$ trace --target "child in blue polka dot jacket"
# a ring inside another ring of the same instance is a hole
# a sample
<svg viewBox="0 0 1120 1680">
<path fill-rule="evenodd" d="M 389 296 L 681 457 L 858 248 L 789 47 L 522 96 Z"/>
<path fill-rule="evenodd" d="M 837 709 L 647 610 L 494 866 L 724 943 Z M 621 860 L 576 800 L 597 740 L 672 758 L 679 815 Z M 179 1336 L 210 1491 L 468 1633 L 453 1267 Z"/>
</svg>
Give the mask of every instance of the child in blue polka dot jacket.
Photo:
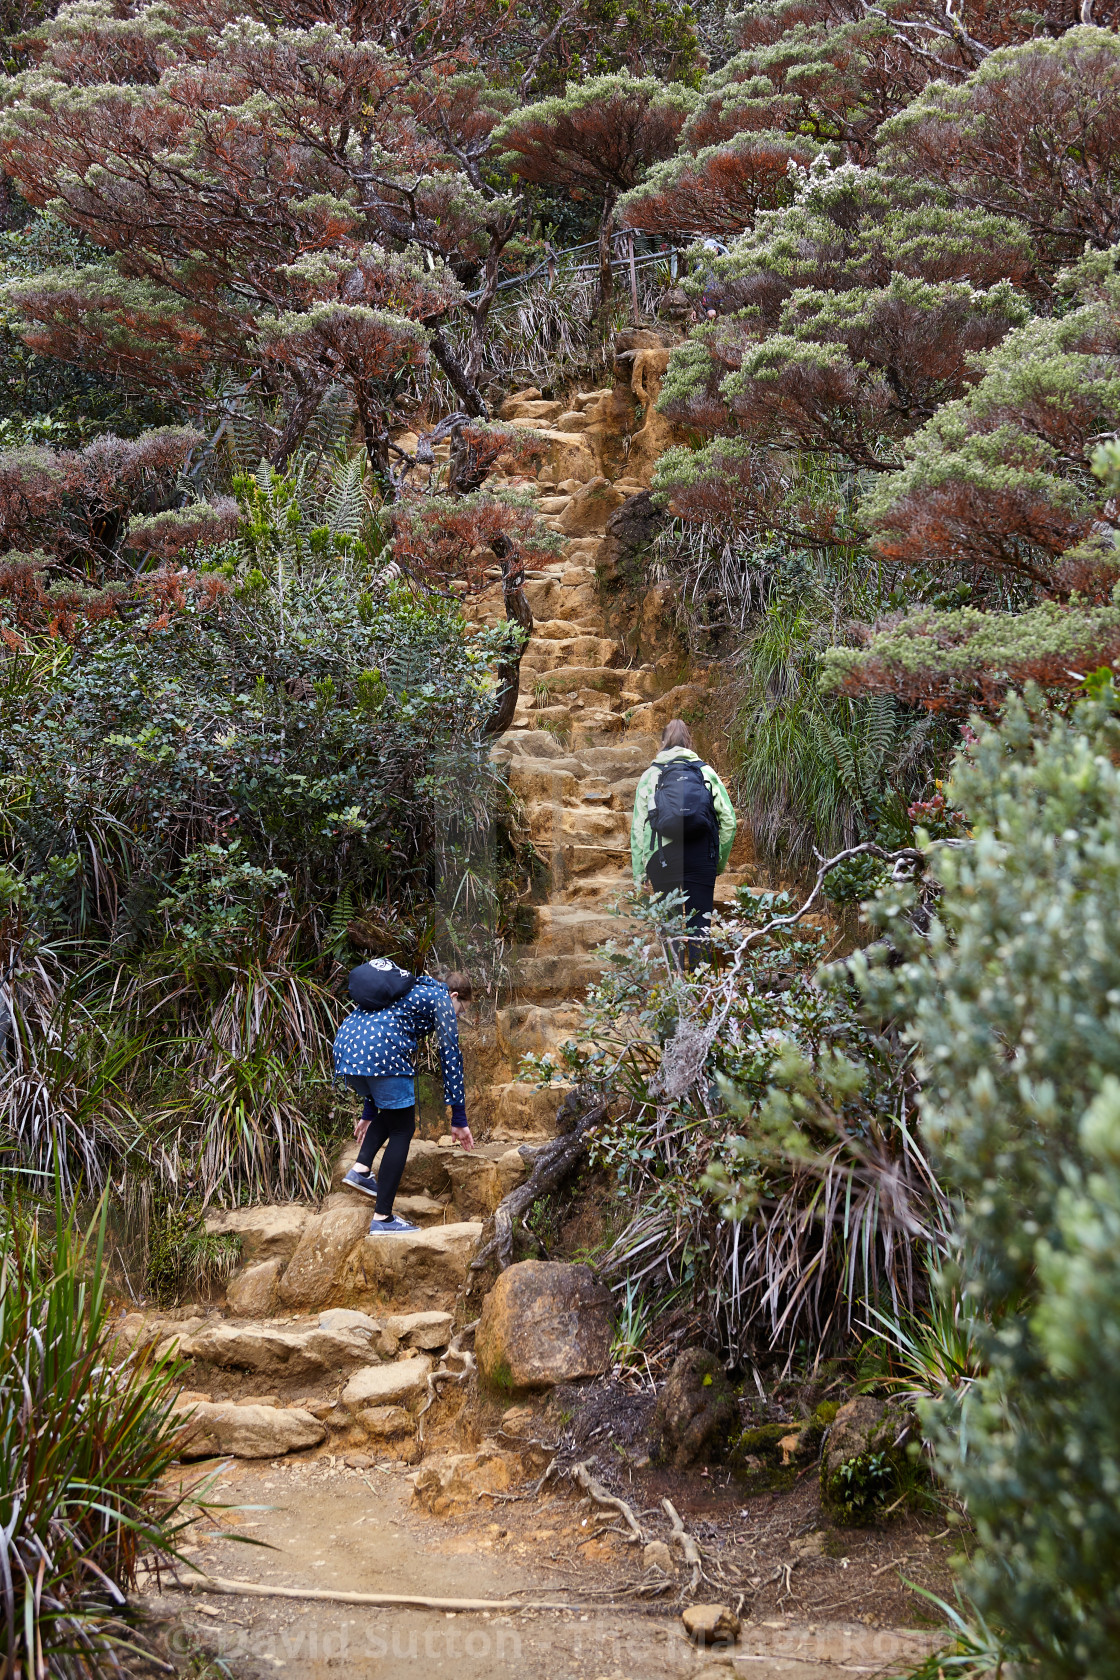
<svg viewBox="0 0 1120 1680">
<path fill-rule="evenodd" d="M 351 971 L 349 989 L 356 1007 L 340 1025 L 333 1046 L 335 1076 L 364 1096 L 363 1115 L 355 1130 L 359 1140 L 358 1159 L 343 1181 L 344 1185 L 376 1200 L 370 1233 L 410 1232 L 418 1228 L 394 1214 L 393 1207 L 415 1128 L 415 1067 L 420 1036 L 437 1033 L 445 1102 L 451 1107 L 452 1136 L 467 1151 L 475 1146 L 466 1118 L 463 1064 L 456 1023 L 461 1008 L 471 997 L 469 977 L 453 972 L 443 982 L 427 975 L 412 976 L 385 958 L 374 958 Z M 378 1176 L 372 1172 L 374 1157 L 385 1146 Z"/>
</svg>

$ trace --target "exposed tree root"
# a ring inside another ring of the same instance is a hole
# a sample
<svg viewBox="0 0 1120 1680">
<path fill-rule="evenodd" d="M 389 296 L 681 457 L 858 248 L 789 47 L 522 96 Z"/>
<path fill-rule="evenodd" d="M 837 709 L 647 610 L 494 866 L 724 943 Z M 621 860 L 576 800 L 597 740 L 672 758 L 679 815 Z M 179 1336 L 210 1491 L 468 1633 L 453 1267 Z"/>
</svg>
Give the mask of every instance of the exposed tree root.
<svg viewBox="0 0 1120 1680">
<path fill-rule="evenodd" d="M 593 1459 L 573 1466 L 570 1473 L 597 1506 L 613 1510 L 622 1516 L 630 1532 L 629 1543 L 645 1544 L 647 1538 L 630 1505 L 625 1501 L 608 1493 L 590 1472 L 589 1466 L 594 1463 Z"/>
<path fill-rule="evenodd" d="M 513 1190 L 502 1200 L 492 1217 L 492 1233 L 471 1263 L 471 1272 L 478 1272 L 496 1257 L 501 1271 L 513 1264 L 513 1234 L 515 1222 L 520 1220 L 540 1197 L 560 1187 L 584 1160 L 587 1153 L 586 1133 L 606 1116 L 606 1103 L 598 1102 L 577 1116 L 574 1127 L 542 1146 L 536 1153 L 529 1178 Z M 557 1124 L 562 1123 L 567 1105 L 562 1105 Z"/>
<path fill-rule="evenodd" d="M 671 1544 L 675 1544 L 681 1552 L 684 1562 L 691 1570 L 690 1591 L 696 1592 L 703 1572 L 701 1555 L 696 1542 L 686 1531 L 682 1519 L 671 1501 L 666 1496 L 662 1501 L 662 1507 L 672 1524 Z"/>
</svg>

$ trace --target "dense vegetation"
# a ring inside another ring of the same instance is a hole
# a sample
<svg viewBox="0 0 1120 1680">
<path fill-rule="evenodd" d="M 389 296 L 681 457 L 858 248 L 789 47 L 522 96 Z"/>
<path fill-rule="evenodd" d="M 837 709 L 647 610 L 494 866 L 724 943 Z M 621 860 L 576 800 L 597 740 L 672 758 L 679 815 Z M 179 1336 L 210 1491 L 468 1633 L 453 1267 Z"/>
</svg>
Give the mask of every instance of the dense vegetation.
<svg viewBox="0 0 1120 1680">
<path fill-rule="evenodd" d="M 980 1538 L 968 1588 L 1024 1674 L 1116 1673 L 1116 1064 L 1117 700 L 1110 673 L 1120 657 L 1120 44 L 1115 7 L 785 0 L 747 6 L 427 0 L 417 7 L 74 2 L 9 9 L 0 122 L 0 1148 L 24 1195 L 53 1180 L 66 1200 L 101 1194 L 137 1241 L 120 1259 L 149 1292 L 188 1291 L 232 1262 L 197 1219 L 206 1203 L 318 1194 L 339 1120 L 325 1071 L 346 965 L 357 949 L 469 964 L 494 998 L 534 862 L 487 744 L 509 722 L 529 613 L 520 582 L 555 544 L 517 493 L 486 485 L 491 467 L 530 468 L 541 439 L 493 418 L 508 388 L 600 382 L 616 326 L 659 323 L 675 343 L 657 407 L 674 436 L 653 484 L 663 529 L 642 565 L 679 583 L 680 635 L 731 696 L 734 774 L 761 855 L 792 892 L 743 902 L 703 966 L 681 973 L 660 910 L 592 992 L 567 1072 L 612 1103 L 593 1147 L 629 1204 L 600 1265 L 646 1322 L 681 1307 L 731 1362 L 849 1357 L 921 1401 L 930 1451 Z M 113 1605 L 84 1596 L 89 1570 L 126 1585 L 138 1546 L 171 1544 L 150 1492 L 168 1451 L 167 1374 L 110 1376 L 101 1356 L 103 1272 L 61 1223 L 48 1244 L 12 1205 L 0 1269 L 12 1488 L 37 1490 L 4 1604 L 13 1662 L 36 1545 L 52 1560 L 43 1639 L 94 1671 Z M 829 940 L 794 916 L 798 888 L 839 850 L 814 904 L 867 905 L 853 955 L 817 970 Z M 25 1396 L 85 1391 L 98 1426 L 45 1463 Z M 468 624 L 466 599 L 500 577 L 508 623 L 485 633 Z M 67 1502 L 77 1481 L 104 1486 L 105 1527 L 87 1533 Z M 119 1404 L 137 1421 L 116 1463 L 99 1430 Z"/>
</svg>

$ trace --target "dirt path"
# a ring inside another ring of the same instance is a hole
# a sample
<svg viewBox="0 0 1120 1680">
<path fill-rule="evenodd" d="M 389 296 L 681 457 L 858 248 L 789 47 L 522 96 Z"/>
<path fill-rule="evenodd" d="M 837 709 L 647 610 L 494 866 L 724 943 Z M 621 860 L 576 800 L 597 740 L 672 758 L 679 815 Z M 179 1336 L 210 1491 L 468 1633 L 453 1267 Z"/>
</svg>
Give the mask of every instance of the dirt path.
<svg viewBox="0 0 1120 1680">
<path fill-rule="evenodd" d="M 709 1577 L 699 1595 L 743 1609 L 743 1638 L 731 1651 L 698 1653 L 680 1624 L 685 1582 L 673 1567 L 663 1578 L 617 1535 L 604 1534 L 567 1480 L 526 1496 L 527 1461 L 503 1452 L 498 1482 L 467 1465 L 465 1494 L 439 1512 L 414 1498 L 415 1462 L 429 1475 L 506 1418 L 471 1429 L 442 1401 L 423 1450 L 413 1438 L 429 1367 L 446 1349 L 482 1220 L 528 1168 L 525 1156 L 554 1130 L 558 1095 L 516 1081 L 521 1056 L 553 1049 L 578 1026 L 578 1000 L 601 967 L 594 948 L 621 931 L 609 908 L 629 882 L 629 827 L 634 788 L 669 717 L 689 712 L 700 696 L 653 641 L 610 635 L 596 576 L 610 512 L 642 488 L 641 480 L 588 475 L 610 455 L 610 435 L 588 454 L 597 414 L 621 402 L 616 392 L 576 398 L 574 409 L 529 402 L 524 422 L 556 431 L 554 455 L 537 487 L 542 513 L 565 538 L 565 553 L 526 583 L 537 624 L 525 656 L 515 724 L 497 745 L 549 876 L 532 943 L 514 954 L 513 995 L 492 1026 L 466 1035 L 469 1113 L 485 1143 L 471 1156 L 430 1138 L 413 1145 L 400 1208 L 424 1228 L 415 1236 L 367 1238 L 368 1206 L 338 1187 L 320 1209 L 252 1209 L 216 1216 L 211 1226 L 240 1233 L 245 1264 L 222 1312 L 188 1308 L 159 1322 L 132 1314 L 127 1338 L 184 1339 L 195 1402 L 209 1402 L 211 1453 L 283 1452 L 287 1430 L 291 1456 L 226 1459 L 215 1496 L 231 1508 L 198 1523 L 191 1563 L 208 1574 L 290 1587 L 560 1603 L 564 1609 L 461 1614 L 199 1593 L 150 1594 L 149 1606 L 177 1663 L 210 1652 L 234 1680 L 280 1673 L 307 1680 L 330 1673 L 379 1678 L 454 1672 L 458 1680 L 653 1680 L 708 1671 L 811 1680 L 848 1673 L 897 1674 L 938 1642 L 911 1627 L 917 1601 L 899 1584 L 899 1573 L 945 1590 L 945 1536 L 915 1518 L 867 1535 L 836 1535 L 822 1526 L 811 1482 L 759 1500 L 705 1471 L 674 1484 L 608 1427 L 578 1449 L 640 1509 L 649 1538 L 669 1538 L 660 1498 L 668 1491 L 700 1540 Z M 500 586 L 475 602 L 479 621 L 502 616 Z M 750 868 L 720 879 L 717 904 L 754 879 Z M 349 1381 L 373 1380 L 377 1393 L 357 1401 Z M 634 364 L 648 416 L 650 369 Z"/>
<path fill-rule="evenodd" d="M 375 1680 L 430 1673 L 482 1680 L 516 1676 L 530 1680 L 670 1680 L 722 1665 L 725 1673 L 810 1680 L 856 1673 L 894 1674 L 926 1653 L 936 1641 L 916 1630 L 764 1611 L 748 1620 L 734 1650 L 699 1653 L 682 1631 L 674 1586 L 666 1604 L 627 1597 L 627 1583 L 641 1578 L 641 1560 L 618 1540 L 587 1540 L 589 1518 L 565 1491 L 517 1504 L 480 1500 L 480 1508 L 451 1521 L 428 1517 L 411 1505 L 411 1472 L 398 1461 L 359 1471 L 321 1460 L 231 1465 L 215 1492 L 233 1507 L 203 1533 L 190 1561 L 209 1574 L 283 1586 L 471 1598 L 541 1600 L 568 1606 L 560 1611 L 452 1613 L 169 1591 L 147 1601 L 158 1616 L 176 1618 L 164 1635 L 177 1659 L 196 1653 L 217 1656 L 238 1680 L 280 1673 L 302 1680 L 344 1673 Z M 238 1532 L 271 1547 L 247 1546 L 226 1536 Z"/>
</svg>

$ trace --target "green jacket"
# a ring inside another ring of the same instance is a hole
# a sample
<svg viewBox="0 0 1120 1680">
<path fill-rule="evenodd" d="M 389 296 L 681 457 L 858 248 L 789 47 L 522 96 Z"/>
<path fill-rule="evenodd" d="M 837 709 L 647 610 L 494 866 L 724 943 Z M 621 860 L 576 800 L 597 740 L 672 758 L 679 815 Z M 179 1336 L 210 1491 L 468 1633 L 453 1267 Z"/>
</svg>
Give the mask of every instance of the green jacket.
<svg viewBox="0 0 1120 1680">
<path fill-rule="evenodd" d="M 639 886 L 645 879 L 646 866 L 654 848 L 654 838 L 648 821 L 661 767 L 674 761 L 689 760 L 701 763 L 704 778 L 712 792 L 719 830 L 719 872 L 725 868 L 730 854 L 737 826 L 737 818 L 728 793 L 718 774 L 691 749 L 673 748 L 658 753 L 650 767 L 639 780 L 635 794 L 631 836 L 633 879 Z"/>
</svg>

